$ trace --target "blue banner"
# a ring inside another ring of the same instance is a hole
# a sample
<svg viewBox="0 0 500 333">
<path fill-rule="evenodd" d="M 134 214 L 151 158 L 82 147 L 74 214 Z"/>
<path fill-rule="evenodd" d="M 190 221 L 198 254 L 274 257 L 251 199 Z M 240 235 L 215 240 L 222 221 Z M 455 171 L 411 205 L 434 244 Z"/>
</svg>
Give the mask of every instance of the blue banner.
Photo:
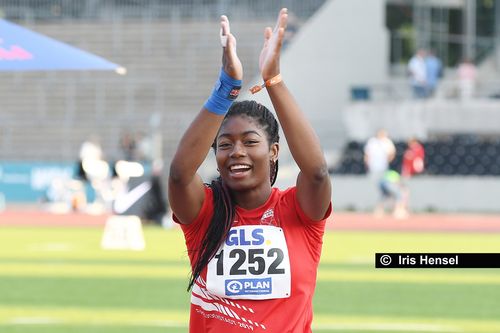
<svg viewBox="0 0 500 333">
<path fill-rule="evenodd" d="M 75 164 L 67 163 L 22 162 L 2 162 L 0 165 L 0 191 L 4 196 L 7 202 L 36 202 L 42 200 L 51 186 L 56 181 L 64 182 L 73 178 L 75 171 Z"/>
</svg>

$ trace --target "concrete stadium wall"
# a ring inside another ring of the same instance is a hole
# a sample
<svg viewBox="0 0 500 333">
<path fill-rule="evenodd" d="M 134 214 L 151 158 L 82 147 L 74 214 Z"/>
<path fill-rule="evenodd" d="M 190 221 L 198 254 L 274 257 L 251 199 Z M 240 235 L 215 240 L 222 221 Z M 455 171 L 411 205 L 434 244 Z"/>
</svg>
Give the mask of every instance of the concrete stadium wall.
<svg viewBox="0 0 500 333">
<path fill-rule="evenodd" d="M 410 210 L 417 212 L 429 211 L 444 212 L 461 212 L 500 213 L 500 177 L 456 176 L 426 176 L 422 175 L 410 179 L 408 184 L 410 191 Z M 364 211 L 372 211 L 379 198 L 378 190 L 373 182 L 365 175 L 335 175 L 331 175 L 332 187 L 332 202 L 335 210 L 343 211 L 347 210 Z M 295 164 L 280 165 L 276 186 L 283 189 L 294 186 L 299 170 Z"/>
<path fill-rule="evenodd" d="M 385 128 L 388 132 L 392 139 L 404 141 L 413 135 L 425 141 L 435 135 L 446 134 L 455 134 L 472 133 L 480 135 L 500 135 L 500 100 L 492 99 L 475 99 L 467 101 L 434 99 L 422 101 L 411 100 L 395 102 L 391 101 L 379 102 L 354 102 L 343 110 L 344 121 L 349 139 L 357 141 L 364 141 L 371 137 L 380 128 Z"/>
<path fill-rule="evenodd" d="M 409 183 L 410 194 L 410 207 L 412 211 L 467 212 L 496 213 L 500 212 L 500 177 L 452 177 L 420 176 L 411 179 Z M 346 176 L 334 175 L 332 179 L 333 187 L 333 194 L 332 198 L 334 209 L 341 210 L 349 210 L 368 211 L 372 210 L 378 199 L 378 192 L 373 183 L 365 176 Z"/>
<path fill-rule="evenodd" d="M 385 0 L 329 0 L 308 20 L 288 47 L 282 57 L 281 66 L 284 80 L 288 86 L 317 131 L 325 150 L 339 149 L 345 142 L 346 134 L 342 120 L 342 110 L 350 98 L 351 86 L 365 86 L 387 81 L 389 57 L 388 33 L 385 27 Z M 270 107 L 271 102 L 264 92 L 251 97 Z M 253 82 L 260 83 L 262 78 L 258 76 Z"/>
</svg>

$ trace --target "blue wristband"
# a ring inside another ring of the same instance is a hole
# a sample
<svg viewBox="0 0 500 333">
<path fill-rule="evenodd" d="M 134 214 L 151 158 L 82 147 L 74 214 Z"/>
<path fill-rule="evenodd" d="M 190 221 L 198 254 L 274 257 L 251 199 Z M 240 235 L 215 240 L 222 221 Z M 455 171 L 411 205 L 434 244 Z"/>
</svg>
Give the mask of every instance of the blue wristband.
<svg viewBox="0 0 500 333">
<path fill-rule="evenodd" d="M 204 106 L 208 111 L 218 115 L 225 115 L 229 109 L 233 102 L 238 96 L 241 88 L 242 80 L 237 80 L 231 77 L 221 68 L 219 79 L 217 80 L 211 95 L 207 100 L 204 105 Z"/>
</svg>

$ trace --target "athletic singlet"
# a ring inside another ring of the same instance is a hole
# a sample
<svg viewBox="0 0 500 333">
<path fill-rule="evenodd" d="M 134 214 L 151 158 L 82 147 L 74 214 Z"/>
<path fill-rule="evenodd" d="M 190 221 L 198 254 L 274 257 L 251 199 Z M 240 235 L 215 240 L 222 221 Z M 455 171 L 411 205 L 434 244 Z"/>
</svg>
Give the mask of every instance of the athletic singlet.
<svg viewBox="0 0 500 333">
<path fill-rule="evenodd" d="M 319 262 L 326 219 L 331 214 L 331 204 L 322 221 L 313 221 L 304 214 L 296 199 L 296 188 L 292 187 L 284 191 L 274 188 L 267 202 L 258 208 L 251 210 L 236 207 L 236 216 L 226 241 L 209 264 L 210 268 L 205 268 L 193 286 L 191 298 L 190 321 L 190 333 L 213 332 L 256 332 L 307 333 L 311 332 L 312 312 L 312 300 L 316 283 L 317 269 Z M 198 217 L 188 226 L 180 224 L 184 233 L 191 264 L 210 222 L 213 212 L 213 192 L 208 186 L 205 190 L 206 197 Z"/>
</svg>

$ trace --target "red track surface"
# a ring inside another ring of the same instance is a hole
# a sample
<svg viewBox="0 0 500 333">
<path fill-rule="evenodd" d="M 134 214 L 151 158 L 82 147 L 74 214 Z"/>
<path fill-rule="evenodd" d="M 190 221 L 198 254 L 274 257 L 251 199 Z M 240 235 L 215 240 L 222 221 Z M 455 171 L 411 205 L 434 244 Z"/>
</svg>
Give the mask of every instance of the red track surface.
<svg viewBox="0 0 500 333">
<path fill-rule="evenodd" d="M 79 227 L 88 227 L 103 226 L 108 216 L 106 215 L 93 215 L 77 213 L 61 214 L 55 214 L 39 210 L 25 210 L 18 209 L 14 210 L 7 210 L 0 213 L 0 226 L 56 226 Z"/>
<path fill-rule="evenodd" d="M 329 229 L 336 230 L 398 231 L 432 232 L 437 231 L 464 232 L 500 232 L 500 215 L 454 214 L 415 214 L 406 219 L 397 219 L 387 216 L 380 218 L 375 218 L 372 214 L 356 213 L 334 212 L 330 218 L 327 225 Z M 55 226 L 78 227 L 96 227 L 104 225 L 108 215 L 91 215 L 79 213 L 56 214 L 34 209 L 21 209 L 9 209 L 0 213 L 0 226 Z"/>
<path fill-rule="evenodd" d="M 341 212 L 332 214 L 329 225 L 331 229 L 342 230 L 359 230 L 382 231 L 404 231 L 427 232 L 439 231 L 460 232 L 500 232 L 500 215 L 455 214 L 415 214 L 411 215 L 406 219 L 396 219 L 391 216 L 386 216 L 382 218 L 375 218 L 372 214 L 354 213 L 345 213 Z"/>
</svg>

